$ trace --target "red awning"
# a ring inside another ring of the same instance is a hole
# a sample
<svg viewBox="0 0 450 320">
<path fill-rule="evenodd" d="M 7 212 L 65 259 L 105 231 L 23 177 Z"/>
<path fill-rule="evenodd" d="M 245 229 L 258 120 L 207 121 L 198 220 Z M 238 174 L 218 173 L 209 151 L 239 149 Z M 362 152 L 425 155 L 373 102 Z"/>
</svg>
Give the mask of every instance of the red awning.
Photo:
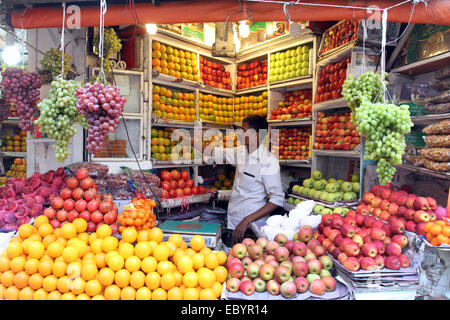
<svg viewBox="0 0 450 320">
<path fill-rule="evenodd" d="M 173 1 L 163 2 L 158 8 L 149 3 L 137 3 L 133 9 L 126 4 L 109 4 L 105 19 L 105 26 L 152 23 L 161 24 L 215 22 L 224 22 L 230 13 L 238 9 L 242 8 L 238 0 L 217 1 L 205 0 L 194 0 L 190 1 Z M 62 7 L 57 5 L 49 7 L 39 7 L 23 9 L 16 9 L 9 13 L 8 20 L 13 27 L 27 29 L 61 27 Z M 302 5 L 289 6 L 289 15 L 293 21 L 309 20 L 314 21 L 325 21 L 347 19 L 362 19 L 365 15 L 365 10 L 342 8 L 333 8 Z M 413 23 L 449 25 L 450 18 L 450 0 L 434 0 L 428 2 L 427 6 L 421 2 L 416 5 L 411 21 Z M 242 2 L 253 14 L 252 21 L 286 21 L 282 3 Z M 389 7 L 397 3 L 390 0 L 359 0 L 355 1 L 341 0 L 312 0 L 306 1 L 302 0 L 302 3 L 317 3 L 360 7 L 369 6 L 376 6 L 380 8 Z M 80 27 L 99 26 L 99 6 L 82 6 L 80 13 Z M 388 21 L 397 22 L 408 22 L 410 17 L 412 3 L 407 3 L 388 10 Z M 231 21 L 244 20 L 244 14 L 240 12 L 233 15 L 228 19 Z M 71 15 L 67 13 L 67 21 L 74 21 Z M 366 17 L 372 16 L 368 12 Z"/>
</svg>

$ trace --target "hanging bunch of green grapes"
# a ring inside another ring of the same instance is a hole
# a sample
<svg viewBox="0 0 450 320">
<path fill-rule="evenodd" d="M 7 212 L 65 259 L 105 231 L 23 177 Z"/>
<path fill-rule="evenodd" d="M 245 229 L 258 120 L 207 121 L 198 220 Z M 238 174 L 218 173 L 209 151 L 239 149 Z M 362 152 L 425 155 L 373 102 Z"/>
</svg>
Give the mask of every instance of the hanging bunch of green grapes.
<svg viewBox="0 0 450 320">
<path fill-rule="evenodd" d="M 82 116 L 76 107 L 77 99 L 75 95 L 77 88 L 82 84 L 72 80 L 65 80 L 58 76 L 51 84 L 51 88 L 48 94 L 48 98 L 42 100 L 38 105 L 40 112 L 40 116 L 35 122 L 39 127 L 40 132 L 47 134 L 48 138 L 53 138 L 56 142 L 53 147 L 55 148 L 55 158 L 62 163 L 70 153 L 68 147 L 70 143 L 70 139 L 74 136 L 77 131 L 76 127 L 76 123 L 80 123 L 80 125 L 87 129 L 89 127 L 84 116 Z"/>
<path fill-rule="evenodd" d="M 396 170 L 392 165 L 401 165 L 406 145 L 404 135 L 410 132 L 413 125 L 410 118 L 409 106 L 405 105 L 398 106 L 393 104 L 380 103 L 373 103 L 363 100 L 360 107 L 356 108 L 355 119 L 357 126 L 357 130 L 365 139 L 365 148 L 364 159 L 378 161 L 376 170 L 380 183 L 384 185 L 391 182 Z"/>
<path fill-rule="evenodd" d="M 382 91 L 383 81 L 386 86 L 389 85 L 387 81 L 382 79 L 381 73 L 375 73 L 371 71 L 363 74 L 358 77 L 356 77 L 351 74 L 348 75 L 346 80 L 343 85 L 342 90 L 342 94 L 344 99 L 351 110 L 351 121 L 354 122 L 355 118 L 355 109 L 361 105 L 363 101 L 374 102 L 372 103 L 384 102 L 383 92 Z M 388 74 L 385 72 L 384 78 L 386 79 Z"/>
<path fill-rule="evenodd" d="M 103 68 L 105 72 L 109 72 L 111 65 L 110 59 L 114 53 L 119 52 L 122 47 L 121 40 L 118 38 L 114 28 L 105 28 L 104 31 L 103 54 Z M 94 38 L 94 45 L 100 57 L 99 42 L 99 33 Z"/>
<path fill-rule="evenodd" d="M 62 51 L 54 48 L 52 48 L 46 52 L 43 58 L 40 62 L 42 70 L 50 72 L 53 79 L 60 75 L 62 67 L 61 64 L 61 59 Z M 66 77 L 70 68 L 71 64 L 72 57 L 64 51 L 64 77 Z"/>
</svg>

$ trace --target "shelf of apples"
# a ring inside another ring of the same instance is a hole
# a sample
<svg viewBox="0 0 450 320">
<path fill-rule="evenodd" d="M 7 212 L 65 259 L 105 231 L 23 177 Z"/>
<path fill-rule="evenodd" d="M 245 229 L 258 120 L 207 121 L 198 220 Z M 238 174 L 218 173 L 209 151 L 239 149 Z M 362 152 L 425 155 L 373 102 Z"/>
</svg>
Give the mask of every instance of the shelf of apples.
<svg viewBox="0 0 450 320">
<path fill-rule="evenodd" d="M 209 122 L 222 123 L 231 124 L 233 121 L 233 98 L 227 97 L 222 97 L 210 94 L 205 94 L 200 92 L 198 98 L 199 116 L 202 121 Z"/>
<path fill-rule="evenodd" d="M 336 51 L 332 49 L 336 49 L 352 41 L 357 39 L 358 35 L 359 20 L 346 20 L 341 21 L 324 32 L 319 51 L 319 56 L 325 55 L 325 52 Z"/>
<path fill-rule="evenodd" d="M 267 116 L 268 108 L 267 109 L 268 103 L 267 98 L 268 94 L 267 91 L 263 91 L 260 95 L 251 95 L 241 96 L 235 97 L 234 102 L 234 122 L 241 122 L 247 116 L 252 115 L 256 115 Z"/>
<path fill-rule="evenodd" d="M 152 109 L 153 114 L 159 118 L 173 120 L 190 121 L 192 122 L 196 120 L 195 95 L 192 93 L 176 91 L 162 86 L 154 85 L 153 88 L 153 98 Z"/>
<path fill-rule="evenodd" d="M 226 265 L 230 277 L 225 284 L 228 292 L 235 293 L 239 291 L 245 295 L 250 296 L 254 294 L 265 292 L 275 296 L 280 295 L 285 298 L 292 298 L 298 294 L 309 292 L 315 295 L 321 296 L 329 292 L 335 291 L 337 284 L 331 273 L 333 266 L 333 261 L 326 253 L 325 249 L 318 240 L 313 238 L 314 234 L 312 227 L 304 226 L 295 235 L 293 240 L 288 240 L 287 236 L 281 233 L 277 234 L 272 242 L 265 238 L 260 238 L 255 241 L 246 237 L 241 243 L 235 244 L 229 252 Z"/>
<path fill-rule="evenodd" d="M 153 129 L 151 131 L 151 157 L 156 160 L 167 161 L 176 160 L 172 158 L 172 147 L 178 143 L 177 141 L 172 141 L 171 138 L 172 131 L 169 130 Z"/>
<path fill-rule="evenodd" d="M 335 213 L 341 215 L 343 218 L 351 209 L 346 207 L 342 207 L 330 208 L 321 204 L 316 204 L 313 209 L 313 212 L 322 216 L 326 214 L 333 214 Z M 286 202 L 291 205 L 294 206 L 306 200 L 303 200 L 299 199 L 292 196 L 288 196 Z"/>
<path fill-rule="evenodd" d="M 412 232 L 425 237 L 432 245 L 437 246 L 444 244 L 450 244 L 450 228 L 448 228 L 450 215 L 445 208 L 438 206 L 436 200 L 431 197 L 423 197 L 410 193 L 411 188 L 405 185 L 400 188 L 394 187 L 391 183 L 384 186 L 378 185 L 374 185 L 369 192 L 364 193 L 362 203 L 357 207 L 356 211 L 365 215 L 369 214 L 372 216 L 385 222 L 393 228 L 400 230 Z M 434 223 L 440 227 L 431 228 Z"/>
<path fill-rule="evenodd" d="M 211 61 L 202 56 L 199 57 L 200 65 L 200 78 L 206 85 L 222 89 L 231 90 L 232 86 L 231 75 L 229 71 L 226 71 L 224 65 L 220 63 Z"/>
<path fill-rule="evenodd" d="M 270 120 L 285 120 L 301 118 L 311 116 L 312 112 L 312 89 L 302 89 L 304 90 L 288 91 L 284 92 L 284 101 L 278 102 L 277 108 L 271 111 L 271 115 Z"/>
<path fill-rule="evenodd" d="M 318 72 L 318 78 L 316 94 L 314 102 L 318 103 L 330 100 L 338 99 L 342 97 L 342 87 L 346 79 L 347 75 L 347 65 L 351 63 L 351 58 L 349 57 L 336 63 L 329 63 Z"/>
<path fill-rule="evenodd" d="M 76 171 L 75 176 L 70 177 L 65 181 L 67 186 L 60 191 L 58 196 L 52 198 L 50 202 L 50 206 L 44 210 L 44 214 L 49 220 L 50 225 L 54 228 L 61 228 L 64 224 L 72 222 L 79 217 L 87 221 L 87 232 L 95 232 L 100 225 L 104 224 L 108 224 L 111 228 L 113 234 L 118 234 L 119 228 L 117 223 L 118 209 L 117 205 L 113 202 L 114 198 L 111 194 L 101 194 L 97 192 L 97 187 L 86 169 L 80 169 Z"/>
<path fill-rule="evenodd" d="M 272 83 L 285 80 L 306 76 L 310 75 L 309 69 L 310 60 L 309 62 L 310 55 L 309 53 L 312 46 L 307 45 L 301 45 L 295 48 L 270 54 L 269 83 Z"/>
<path fill-rule="evenodd" d="M 167 199 L 180 198 L 194 195 L 205 194 L 207 189 L 201 185 L 197 187 L 194 185 L 194 181 L 190 177 L 188 171 L 179 171 L 174 169 L 170 171 L 166 170 L 162 170 L 159 176 L 161 180 L 160 187 L 163 189 L 161 197 L 163 199 Z"/>
<path fill-rule="evenodd" d="M 361 143 L 361 138 L 356 129 L 356 125 L 349 120 L 351 116 L 350 111 L 345 112 L 336 112 L 331 115 L 328 115 L 323 112 L 317 112 L 317 119 L 315 129 L 315 136 L 314 149 L 327 150 L 353 150 Z"/>
<path fill-rule="evenodd" d="M 322 173 L 319 171 L 314 171 L 311 178 L 303 180 L 303 186 L 295 185 L 292 189 L 293 193 L 314 199 L 330 203 L 334 203 L 344 201 L 354 201 L 359 198 L 360 186 L 360 177 L 356 174 L 352 175 L 351 179 L 352 181 L 337 180 L 333 178 L 327 180 L 322 178 Z"/>
<path fill-rule="evenodd" d="M 238 64 L 237 69 L 236 90 L 245 89 L 257 86 L 267 84 L 267 79 L 268 63 L 267 61 L 261 62 L 259 59 L 254 61 L 247 64 Z"/>
<path fill-rule="evenodd" d="M 160 73 L 179 78 L 181 78 L 193 81 L 199 81 L 199 73 L 196 53 L 172 47 L 172 46 L 163 44 L 157 41 L 152 41 L 152 68 L 159 71 Z"/>
<path fill-rule="evenodd" d="M 291 128 L 287 129 L 283 128 L 279 130 L 279 146 L 272 145 L 271 151 L 275 154 L 278 150 L 278 156 L 280 160 L 303 160 L 309 158 L 309 143 L 312 129 L 309 127 L 302 128 Z"/>
</svg>

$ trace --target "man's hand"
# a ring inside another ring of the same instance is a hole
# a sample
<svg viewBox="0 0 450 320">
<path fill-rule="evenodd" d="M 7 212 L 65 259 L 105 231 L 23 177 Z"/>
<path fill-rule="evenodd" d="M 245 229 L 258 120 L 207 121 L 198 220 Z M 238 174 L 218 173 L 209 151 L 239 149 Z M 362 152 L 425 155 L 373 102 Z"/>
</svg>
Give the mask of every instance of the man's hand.
<svg viewBox="0 0 450 320">
<path fill-rule="evenodd" d="M 243 238 L 246 231 L 248 227 L 249 223 L 245 217 L 236 227 L 233 233 L 233 241 L 236 243 L 240 242 Z"/>
</svg>

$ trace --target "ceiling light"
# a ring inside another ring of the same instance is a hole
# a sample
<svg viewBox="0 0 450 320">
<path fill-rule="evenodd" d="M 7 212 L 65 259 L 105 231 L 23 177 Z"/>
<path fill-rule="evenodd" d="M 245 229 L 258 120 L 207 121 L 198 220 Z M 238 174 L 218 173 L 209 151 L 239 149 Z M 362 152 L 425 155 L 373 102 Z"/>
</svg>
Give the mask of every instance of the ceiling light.
<svg viewBox="0 0 450 320">
<path fill-rule="evenodd" d="M 10 46 L 6 46 L 2 53 L 2 59 L 6 65 L 17 65 L 21 60 L 21 54 L 18 47 L 16 45 L 12 45 Z"/>
<path fill-rule="evenodd" d="M 147 33 L 149 33 L 151 35 L 155 35 L 157 31 L 157 25 L 155 24 L 145 24 Z"/>
<path fill-rule="evenodd" d="M 239 33 L 242 38 L 246 38 L 248 37 L 250 32 L 249 27 L 245 20 L 241 21 L 240 20 L 239 27 Z"/>
</svg>

